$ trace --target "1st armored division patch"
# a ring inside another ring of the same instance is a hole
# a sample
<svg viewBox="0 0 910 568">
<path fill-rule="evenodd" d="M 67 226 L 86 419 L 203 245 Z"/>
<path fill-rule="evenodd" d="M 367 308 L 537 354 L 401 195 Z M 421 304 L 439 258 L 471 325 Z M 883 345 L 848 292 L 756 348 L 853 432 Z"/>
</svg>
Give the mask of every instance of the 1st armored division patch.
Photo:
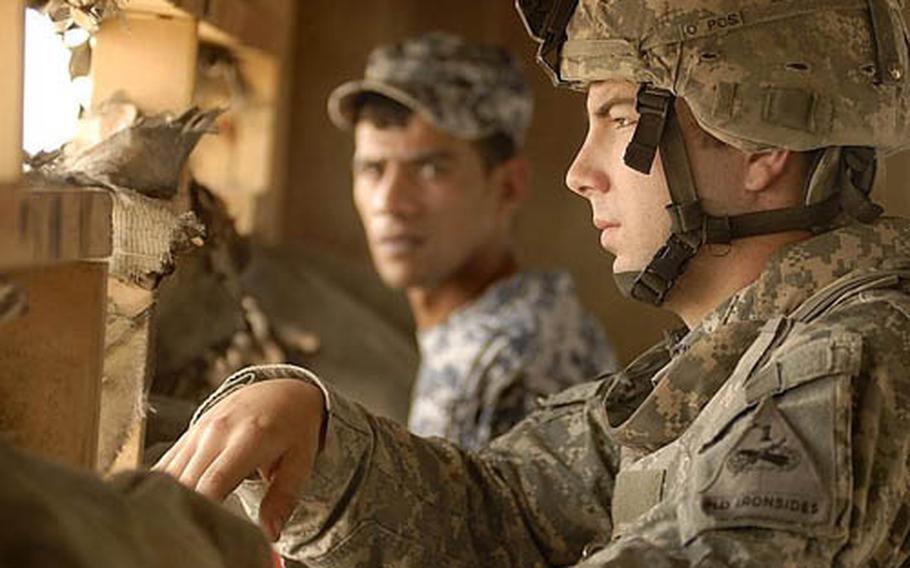
<svg viewBox="0 0 910 568">
<path fill-rule="evenodd" d="M 715 475 L 701 490 L 700 507 L 705 515 L 721 520 L 761 519 L 789 524 L 796 523 L 814 525 L 826 522 L 830 516 L 831 501 L 811 456 L 800 439 L 777 408 L 771 397 L 761 403 L 752 418 L 752 423 L 732 446 Z"/>
</svg>

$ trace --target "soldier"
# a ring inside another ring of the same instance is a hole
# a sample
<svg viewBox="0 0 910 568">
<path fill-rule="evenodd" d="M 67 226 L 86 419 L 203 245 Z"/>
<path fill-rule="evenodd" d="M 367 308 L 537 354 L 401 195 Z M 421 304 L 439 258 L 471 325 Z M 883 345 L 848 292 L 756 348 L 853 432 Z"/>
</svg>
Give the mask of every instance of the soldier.
<svg viewBox="0 0 910 568">
<path fill-rule="evenodd" d="M 245 481 L 239 491 L 274 537 L 280 533 L 282 551 L 315 566 L 899 566 L 907 560 L 910 507 L 908 491 L 910 316 L 910 223 L 885 216 L 868 198 L 880 157 L 908 145 L 907 36 L 897 3 L 886 0 L 804 2 L 695 0 L 673 4 L 655 0 L 521 1 L 519 7 L 555 80 L 587 91 L 589 133 L 567 177 L 569 187 L 590 201 L 603 246 L 614 253 L 617 281 L 635 298 L 672 309 L 690 329 L 647 351 L 622 372 L 550 397 L 542 409 L 476 455 L 407 434 L 323 388 L 317 379 L 300 369 L 252 369 L 231 379 L 200 411 L 195 425 L 159 465 L 186 484 L 220 498 L 258 468 L 265 481 Z"/>
<path fill-rule="evenodd" d="M 582 309 L 568 273 L 518 271 L 511 239 L 512 219 L 529 192 L 528 166 L 520 151 L 532 113 L 532 94 L 516 62 L 503 48 L 469 43 L 459 37 L 439 32 L 376 48 L 368 58 L 364 79 L 341 84 L 329 97 L 328 113 L 338 128 L 354 130 L 355 148 L 352 164 L 354 201 L 364 227 L 375 267 L 387 286 L 405 291 L 417 326 L 421 361 L 413 393 L 408 428 L 422 436 L 443 436 L 468 449 L 478 449 L 513 426 L 533 408 L 538 398 L 592 378 L 616 365 L 598 323 Z"/>
</svg>

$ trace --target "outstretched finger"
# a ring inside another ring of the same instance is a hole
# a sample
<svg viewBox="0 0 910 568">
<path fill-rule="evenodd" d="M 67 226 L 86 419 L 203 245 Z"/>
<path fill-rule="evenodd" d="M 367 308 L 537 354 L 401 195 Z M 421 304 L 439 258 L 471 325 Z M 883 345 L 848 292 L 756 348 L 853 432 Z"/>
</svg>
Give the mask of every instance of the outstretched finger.
<svg viewBox="0 0 910 568">
<path fill-rule="evenodd" d="M 151 468 L 152 470 L 166 472 L 174 458 L 181 449 L 184 441 L 184 436 L 181 436 L 158 460 Z"/>
<path fill-rule="evenodd" d="M 272 470 L 266 493 L 260 506 L 259 515 L 259 522 L 268 535 L 273 541 L 277 540 L 283 527 L 293 512 L 312 467 L 314 456 L 311 452 L 307 452 L 298 448 L 284 454 Z"/>
<path fill-rule="evenodd" d="M 260 469 L 270 469 L 280 456 L 280 452 L 251 435 L 240 435 L 233 439 L 225 448 L 208 466 L 201 474 L 195 487 L 196 491 L 213 499 L 220 501 L 227 497 L 242 481 Z"/>
<path fill-rule="evenodd" d="M 207 429 L 201 435 L 189 459 L 180 473 L 178 478 L 181 483 L 190 488 L 196 489 L 201 477 L 209 468 L 212 463 L 225 451 L 229 443 L 222 431 Z"/>
<path fill-rule="evenodd" d="M 170 475 L 176 479 L 180 478 L 186 465 L 192 457 L 196 450 L 196 444 L 195 437 L 186 432 L 181 438 L 162 459 L 158 464 L 164 463 L 163 467 L 159 467 L 156 463 L 156 468 Z"/>
</svg>

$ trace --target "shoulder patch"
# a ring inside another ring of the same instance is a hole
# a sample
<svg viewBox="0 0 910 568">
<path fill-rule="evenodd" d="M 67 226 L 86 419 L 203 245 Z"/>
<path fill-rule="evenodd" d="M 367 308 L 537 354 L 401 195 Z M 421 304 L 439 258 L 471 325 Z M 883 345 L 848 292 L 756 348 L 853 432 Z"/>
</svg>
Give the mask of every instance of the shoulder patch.
<svg viewBox="0 0 910 568">
<path fill-rule="evenodd" d="M 752 417 L 752 422 L 731 447 L 714 476 L 700 490 L 699 504 L 704 514 L 715 519 L 744 521 L 756 519 L 781 523 L 816 525 L 828 522 L 831 514 L 832 501 L 805 445 L 780 412 L 772 398 L 767 398 L 760 405 Z"/>
</svg>

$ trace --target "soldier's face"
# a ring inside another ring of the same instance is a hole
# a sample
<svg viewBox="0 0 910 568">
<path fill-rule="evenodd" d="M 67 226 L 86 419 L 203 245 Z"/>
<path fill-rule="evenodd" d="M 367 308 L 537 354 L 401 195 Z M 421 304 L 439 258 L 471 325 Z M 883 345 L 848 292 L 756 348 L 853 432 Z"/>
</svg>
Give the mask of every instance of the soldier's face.
<svg viewBox="0 0 910 568">
<path fill-rule="evenodd" d="M 589 90 L 587 101 L 589 128 L 586 138 L 566 176 L 566 183 L 571 190 L 589 201 L 592 209 L 594 225 L 600 230 L 600 241 L 603 248 L 615 255 L 613 268 L 615 272 L 638 271 L 645 267 L 668 236 L 670 229 L 670 219 L 664 207 L 670 200 L 661 160 L 656 159 L 650 175 L 641 174 L 625 165 L 623 155 L 633 135 L 638 119 L 635 103 L 638 86 L 632 83 L 611 81 L 594 84 Z"/>
<path fill-rule="evenodd" d="M 355 154 L 352 162 L 354 201 L 365 230 L 374 263 L 382 279 L 390 286 L 400 288 L 436 286 L 451 278 L 503 233 L 503 216 L 497 192 L 479 154 L 472 144 L 440 131 L 415 114 L 404 127 L 379 128 L 367 121 L 358 122 L 355 131 Z"/>
</svg>

